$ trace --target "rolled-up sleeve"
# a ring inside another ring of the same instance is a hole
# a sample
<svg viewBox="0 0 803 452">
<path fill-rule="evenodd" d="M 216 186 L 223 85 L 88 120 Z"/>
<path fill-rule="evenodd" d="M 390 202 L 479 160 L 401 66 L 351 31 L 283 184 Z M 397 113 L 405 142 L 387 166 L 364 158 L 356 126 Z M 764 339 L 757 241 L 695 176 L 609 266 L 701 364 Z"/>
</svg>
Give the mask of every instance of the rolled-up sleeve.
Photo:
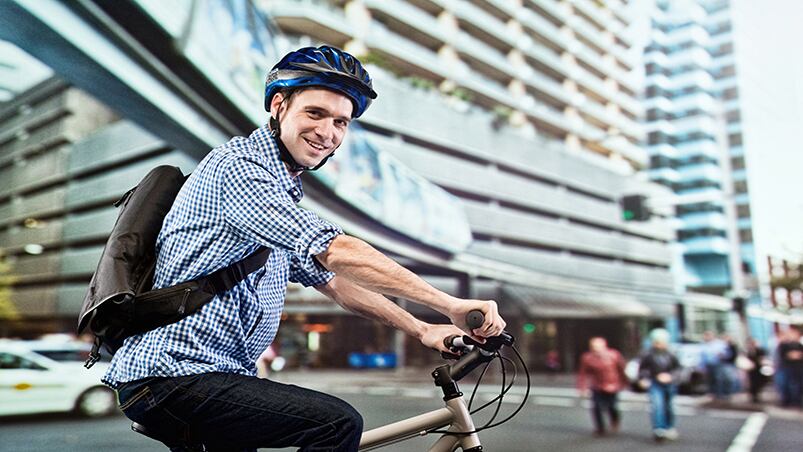
<svg viewBox="0 0 803 452">
<path fill-rule="evenodd" d="M 281 249 L 287 251 L 291 257 L 291 281 L 298 282 L 307 285 L 319 285 L 327 282 L 334 276 L 320 265 L 314 256 L 325 251 L 335 236 L 344 233 L 337 225 L 320 218 L 313 213 L 297 206 L 290 195 L 285 191 L 277 177 L 257 159 L 239 156 L 231 159 L 222 169 L 220 177 L 222 182 L 221 201 L 226 223 L 244 238 L 274 249 Z"/>
</svg>

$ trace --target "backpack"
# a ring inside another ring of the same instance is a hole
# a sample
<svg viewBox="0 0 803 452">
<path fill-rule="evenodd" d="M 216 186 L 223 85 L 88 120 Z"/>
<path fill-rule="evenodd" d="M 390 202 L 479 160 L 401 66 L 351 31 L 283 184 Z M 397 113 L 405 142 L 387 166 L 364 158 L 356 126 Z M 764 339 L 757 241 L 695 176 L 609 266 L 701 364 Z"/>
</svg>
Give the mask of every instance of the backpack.
<svg viewBox="0 0 803 452">
<path fill-rule="evenodd" d="M 87 328 L 95 336 L 93 348 L 84 366 L 90 368 L 98 360 L 101 344 L 112 355 L 121 347 L 125 338 L 176 322 L 197 311 L 217 294 L 231 289 L 249 274 L 264 266 L 271 250 L 263 246 L 245 258 L 205 276 L 169 287 L 152 290 L 156 259 L 156 241 L 164 220 L 187 177 L 175 166 L 159 166 L 150 171 L 136 186 L 127 192 L 114 205 L 120 208 L 120 212 L 102 253 L 96 270 L 92 277 L 79 315 L 78 334 Z"/>
</svg>

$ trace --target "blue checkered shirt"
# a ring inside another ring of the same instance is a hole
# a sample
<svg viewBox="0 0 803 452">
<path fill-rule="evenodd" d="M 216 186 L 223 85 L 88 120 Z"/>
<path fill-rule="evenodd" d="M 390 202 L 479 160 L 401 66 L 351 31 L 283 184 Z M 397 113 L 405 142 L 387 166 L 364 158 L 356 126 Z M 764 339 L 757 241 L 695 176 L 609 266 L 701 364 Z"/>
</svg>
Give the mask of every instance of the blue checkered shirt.
<svg viewBox="0 0 803 452">
<path fill-rule="evenodd" d="M 327 283 L 335 275 L 323 268 L 313 257 L 325 250 L 335 236 L 343 232 L 340 228 L 297 206 L 303 195 L 300 180 L 291 178 L 280 158 L 275 142 L 264 127 L 254 131 L 248 138 L 237 137 L 211 151 L 201 162 L 183 186 L 166 218 L 157 241 L 158 254 L 154 288 L 163 288 L 206 275 L 242 259 L 262 245 L 273 249 L 267 263 L 229 291 L 218 294 L 198 312 L 176 323 L 128 338 L 114 356 L 110 368 L 102 380 L 111 387 L 146 377 L 174 377 L 210 372 L 223 372 L 256 375 L 255 361 L 273 340 L 278 328 L 288 281 L 314 286 Z"/>
</svg>

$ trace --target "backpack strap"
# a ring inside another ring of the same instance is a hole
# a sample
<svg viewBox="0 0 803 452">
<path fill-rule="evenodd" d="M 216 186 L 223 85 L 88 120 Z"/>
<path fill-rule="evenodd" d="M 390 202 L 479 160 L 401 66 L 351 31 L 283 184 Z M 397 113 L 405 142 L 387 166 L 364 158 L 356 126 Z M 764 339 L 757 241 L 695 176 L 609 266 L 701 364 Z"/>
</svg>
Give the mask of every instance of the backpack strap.
<svg viewBox="0 0 803 452">
<path fill-rule="evenodd" d="M 213 287 L 216 294 L 230 290 L 243 280 L 250 274 L 264 266 L 271 252 L 271 248 L 261 246 L 255 252 L 243 259 L 197 280 L 199 282 L 206 282 Z"/>
</svg>

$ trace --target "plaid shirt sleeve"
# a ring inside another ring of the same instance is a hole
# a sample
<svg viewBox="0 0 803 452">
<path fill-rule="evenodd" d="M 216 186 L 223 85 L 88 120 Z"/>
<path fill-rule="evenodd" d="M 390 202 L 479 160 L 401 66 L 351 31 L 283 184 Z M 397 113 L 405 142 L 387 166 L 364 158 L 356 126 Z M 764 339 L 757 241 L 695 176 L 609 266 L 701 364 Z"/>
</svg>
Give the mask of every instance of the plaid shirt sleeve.
<svg viewBox="0 0 803 452">
<path fill-rule="evenodd" d="M 296 205 L 291 196 L 281 186 L 279 179 L 258 159 L 240 155 L 231 159 L 223 176 L 222 207 L 226 222 L 238 235 L 271 248 L 286 250 L 291 257 L 291 281 L 299 282 L 305 285 L 319 285 L 328 282 L 334 275 L 318 263 L 314 256 L 326 250 L 335 236 L 344 233 L 339 227 Z"/>
</svg>

